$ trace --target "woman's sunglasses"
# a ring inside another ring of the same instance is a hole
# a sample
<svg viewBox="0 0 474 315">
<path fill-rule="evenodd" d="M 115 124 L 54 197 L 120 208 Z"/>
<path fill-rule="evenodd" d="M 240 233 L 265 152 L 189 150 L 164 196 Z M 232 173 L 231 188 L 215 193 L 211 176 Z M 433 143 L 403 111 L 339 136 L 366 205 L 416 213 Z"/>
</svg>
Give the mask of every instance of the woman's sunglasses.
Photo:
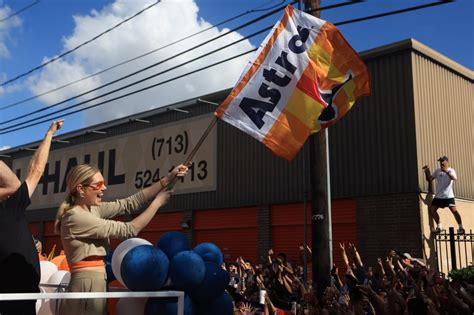
<svg viewBox="0 0 474 315">
<path fill-rule="evenodd" d="M 90 187 L 94 190 L 101 190 L 101 189 L 106 187 L 106 182 L 104 181 L 99 181 L 99 182 L 88 184 L 83 184 L 82 186 L 86 187 Z"/>
</svg>

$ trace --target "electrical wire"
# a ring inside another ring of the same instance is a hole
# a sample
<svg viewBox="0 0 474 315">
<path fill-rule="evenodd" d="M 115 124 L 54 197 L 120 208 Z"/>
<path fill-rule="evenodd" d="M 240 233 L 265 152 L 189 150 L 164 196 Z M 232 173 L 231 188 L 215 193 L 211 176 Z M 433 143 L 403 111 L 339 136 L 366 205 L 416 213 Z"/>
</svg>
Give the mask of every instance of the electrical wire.
<svg viewBox="0 0 474 315">
<path fill-rule="evenodd" d="M 15 12 L 14 12 L 8 16 L 4 17 L 5 18 L 0 19 L 0 23 L 4 22 L 13 17 L 20 14 L 21 13 L 32 7 L 40 2 L 39 0 L 36 1 L 30 4 Z"/>
<path fill-rule="evenodd" d="M 181 52 L 158 62 L 146 67 L 129 74 L 107 83 L 92 89 L 69 98 L 34 111 L 29 113 L 25 114 L 0 122 L 1 125 L 15 121 L 47 110 L 96 91 L 103 88 L 111 85 L 128 78 L 145 71 L 162 64 L 168 61 L 176 58 L 184 54 L 201 47 L 211 42 L 228 35 L 270 16 L 282 10 L 287 6 L 283 6 L 264 14 L 229 31 Z M 126 86 L 96 97 L 87 101 L 91 101 L 136 84 L 157 76 L 157 73 L 144 79 Z M 320 8 L 320 10 L 331 9 L 337 7 L 354 4 L 352 1 Z M 10 126 L 0 129 L 0 131 L 19 125 L 18 124 Z M 266 30 L 271 29 L 271 26 L 264 29 Z M 261 30 L 257 34 L 262 32 Z M 255 34 L 251 35 L 255 37 Z M 215 51 L 221 50 L 219 49 Z"/>
<path fill-rule="evenodd" d="M 22 100 L 9 104 L 0 107 L 0 110 L 4 110 L 40 97 L 57 91 L 77 83 L 93 77 L 134 61 L 166 48 L 203 33 L 207 31 L 225 24 L 249 14 L 256 12 L 266 11 L 271 9 L 286 2 L 286 0 L 280 1 L 280 3 L 264 9 L 258 9 L 265 5 L 262 5 L 220 22 L 203 30 L 187 36 L 175 41 L 145 53 L 132 58 L 109 67 L 77 80 L 68 83 L 58 87 L 38 94 Z M 299 0 L 295 0 L 289 4 L 294 3 Z"/>
<path fill-rule="evenodd" d="M 32 73 L 44 67 L 49 64 L 58 60 L 71 53 L 88 44 L 117 28 L 123 24 L 131 20 L 147 10 L 158 4 L 162 0 L 159 0 L 154 3 L 143 9 L 132 16 L 124 20 L 112 27 L 88 40 L 84 42 L 72 49 L 63 53 L 36 67 L 13 78 L 3 82 L 0 86 L 4 86 L 15 81 Z"/>
<path fill-rule="evenodd" d="M 255 36 L 271 29 L 274 26 L 270 26 L 263 29 L 229 44 L 220 47 L 212 51 L 199 56 L 189 60 L 185 62 L 162 71 L 142 79 L 108 92 L 86 100 L 62 109 L 44 115 L 3 128 L 0 128 L 0 131 L 8 130 L 8 129 L 23 125 L 23 124 L 32 122 L 36 120 L 44 118 L 79 106 L 104 97 L 128 88 L 135 85 L 139 84 L 163 74 L 184 66 L 198 60 L 206 57 L 236 44 Z"/>
<path fill-rule="evenodd" d="M 385 16 L 393 15 L 411 11 L 417 10 L 431 6 L 444 4 L 449 2 L 443 1 L 419 6 L 402 9 L 369 16 L 361 18 L 351 20 L 343 21 L 333 24 L 336 25 L 343 25 L 373 19 L 379 18 Z M 72 114 L 98 106 L 124 97 L 138 93 L 151 88 L 171 81 L 202 70 L 206 68 L 206 67 L 184 74 L 179 76 L 172 79 L 161 82 L 129 93 L 94 105 L 68 113 L 61 115 L 64 116 L 68 116 Z M 33 123 L 33 124 L 18 126 L 21 124 L 19 124 L 0 129 L 1 130 L 0 134 L 4 134 L 8 133 L 22 129 L 28 128 L 35 125 L 46 122 L 52 119 L 56 119 L 62 116 L 56 116 L 58 117 L 51 118 L 38 122 Z M 43 118 L 53 114 L 49 114 L 38 118 L 36 118 L 29 121 L 28 122 Z M 222 63 L 223 61 L 208 67 L 210 67 Z M 225 61 L 233 60 L 230 58 Z M 18 128 L 10 129 L 17 126 Z M 250 52 L 246 52 L 245 54 Z M 75 106 L 79 104 L 73 105 Z"/>
<path fill-rule="evenodd" d="M 334 25 L 338 26 L 348 24 L 364 21 L 379 18 L 398 14 L 417 10 L 435 6 L 446 4 L 452 2 L 451 0 L 439 0 L 441 1 L 426 4 L 407 8 L 398 10 L 391 11 L 364 17 L 360 18 L 353 19 L 341 22 L 334 24 Z"/>
<path fill-rule="evenodd" d="M 53 107 L 55 107 L 65 103 L 96 91 L 126 79 L 150 69 L 158 66 L 166 62 L 176 58 L 201 47 L 207 44 L 217 40 L 246 27 L 266 18 L 282 10 L 285 7 L 280 7 L 247 22 L 237 27 L 226 32 L 194 46 L 190 48 L 180 52 L 153 64 L 126 75 L 102 85 L 59 102 L 50 105 L 34 111 L 0 122 L 0 125 L 15 121 L 22 118 L 45 111 Z"/>
<path fill-rule="evenodd" d="M 27 128 L 46 122 L 69 116 L 85 110 L 91 109 L 104 104 L 139 93 L 144 91 L 173 81 L 209 68 L 213 67 L 226 62 L 243 56 L 250 53 L 257 51 L 258 47 L 250 50 L 220 61 L 178 76 L 172 78 L 149 86 L 140 89 L 105 101 L 71 112 L 61 115 L 50 118 L 37 122 L 11 130 L 0 132 L 0 135 Z"/>
</svg>

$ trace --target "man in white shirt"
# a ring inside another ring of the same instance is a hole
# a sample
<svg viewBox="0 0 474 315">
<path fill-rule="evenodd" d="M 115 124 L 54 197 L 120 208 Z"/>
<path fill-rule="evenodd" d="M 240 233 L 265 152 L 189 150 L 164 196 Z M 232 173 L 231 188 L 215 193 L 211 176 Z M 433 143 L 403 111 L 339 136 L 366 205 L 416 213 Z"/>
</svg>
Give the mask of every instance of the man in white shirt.
<svg viewBox="0 0 474 315">
<path fill-rule="evenodd" d="M 448 207 L 453 214 L 459 226 L 458 233 L 463 234 L 464 230 L 462 223 L 461 217 L 456 208 L 455 202 L 455 198 L 453 190 L 453 182 L 458 179 L 455 170 L 449 166 L 449 161 L 447 156 L 443 156 L 438 159 L 441 167 L 437 169 L 431 174 L 429 167 L 426 164 L 423 168 L 427 180 L 431 181 L 436 178 L 436 192 L 435 197 L 432 201 L 430 209 L 432 216 L 436 223 L 436 227 L 433 231 L 434 233 L 438 233 L 443 230 L 437 210 L 440 208 Z"/>
</svg>

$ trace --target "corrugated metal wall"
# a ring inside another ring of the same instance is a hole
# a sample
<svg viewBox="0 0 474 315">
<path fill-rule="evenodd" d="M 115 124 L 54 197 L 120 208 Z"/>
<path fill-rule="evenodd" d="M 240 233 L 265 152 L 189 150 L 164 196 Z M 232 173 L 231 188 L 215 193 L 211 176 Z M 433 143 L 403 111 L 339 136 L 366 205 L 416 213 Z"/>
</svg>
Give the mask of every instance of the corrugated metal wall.
<svg viewBox="0 0 474 315">
<path fill-rule="evenodd" d="M 387 55 L 381 55 L 374 57 L 366 57 L 366 62 L 370 72 L 372 95 L 361 99 L 341 121 L 329 129 L 331 184 L 333 198 L 361 196 L 416 191 L 417 187 L 416 148 L 413 112 L 413 94 L 411 82 L 411 51 L 407 49 Z"/>
<path fill-rule="evenodd" d="M 473 200 L 474 196 L 474 100 L 473 73 L 468 71 L 461 73 L 448 68 L 422 53 L 413 53 L 413 62 L 415 108 L 415 117 L 418 165 L 418 179 L 422 188 L 427 191 L 427 184 L 421 171 L 423 165 L 428 164 L 433 172 L 438 166 L 437 158 L 446 154 L 450 159 L 450 165 L 456 170 L 458 177 L 454 189 L 457 197 Z M 430 49 L 424 46 L 423 50 Z"/>
<path fill-rule="evenodd" d="M 472 96 L 472 82 L 469 86 L 464 79 L 431 61 L 419 56 L 413 57 L 412 41 L 408 40 L 362 54 L 369 68 L 372 88 L 372 96 L 361 99 L 339 123 L 329 129 L 329 137 L 332 199 L 410 192 L 417 192 L 422 181 L 420 166 L 426 161 L 432 164 L 440 154 L 449 154 L 459 173 L 460 180 L 456 187 L 458 195 L 474 200 L 472 185 L 474 173 L 473 159 Z M 212 209 L 302 202 L 305 189 L 309 192 L 309 185 L 304 185 L 304 180 L 309 181 L 308 168 L 303 167 L 304 160 L 308 163 L 307 150 L 302 150 L 291 163 L 275 157 L 261 144 L 254 139 L 224 122 L 219 122 L 217 126 L 217 176 L 216 191 L 179 195 L 174 196 L 163 211 Z M 189 113 L 161 109 L 140 114 L 139 118 L 150 120 L 150 125 L 124 119 L 96 127 L 107 132 L 106 136 L 78 132 L 70 135 L 71 144 L 54 144 L 53 149 L 74 145 L 127 133 L 131 131 L 147 128 L 185 119 L 204 114 L 212 115 L 215 106 L 194 101 L 186 101 L 176 106 L 185 106 Z M 437 133 L 443 117 L 442 112 L 449 109 L 442 104 L 454 103 L 450 112 L 458 110 L 450 118 L 446 135 Z M 30 221 L 54 219 L 56 208 L 29 212 Z M 201 97 L 218 103 L 227 95 L 228 90 Z M 9 153 L 18 157 L 32 154 L 26 151 Z M 443 102 L 438 102 L 439 109 L 433 109 L 433 105 L 442 96 Z M 413 73 L 417 84 L 415 97 L 413 87 Z M 443 148 L 435 148 L 433 143 L 443 143 Z M 415 69 L 411 68 L 415 57 Z M 439 98 L 432 97 L 436 91 Z"/>
</svg>

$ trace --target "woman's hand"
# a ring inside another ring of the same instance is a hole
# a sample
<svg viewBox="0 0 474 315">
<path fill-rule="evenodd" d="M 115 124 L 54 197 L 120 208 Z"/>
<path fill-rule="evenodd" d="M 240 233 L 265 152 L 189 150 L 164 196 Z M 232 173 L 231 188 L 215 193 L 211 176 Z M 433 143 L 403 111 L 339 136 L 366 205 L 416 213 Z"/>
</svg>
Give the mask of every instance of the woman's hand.
<svg viewBox="0 0 474 315">
<path fill-rule="evenodd" d="M 168 182 L 170 182 L 176 177 L 180 178 L 186 176 L 189 166 L 191 166 L 192 162 L 191 162 L 187 165 L 181 164 L 174 168 L 167 176 Z"/>
</svg>

